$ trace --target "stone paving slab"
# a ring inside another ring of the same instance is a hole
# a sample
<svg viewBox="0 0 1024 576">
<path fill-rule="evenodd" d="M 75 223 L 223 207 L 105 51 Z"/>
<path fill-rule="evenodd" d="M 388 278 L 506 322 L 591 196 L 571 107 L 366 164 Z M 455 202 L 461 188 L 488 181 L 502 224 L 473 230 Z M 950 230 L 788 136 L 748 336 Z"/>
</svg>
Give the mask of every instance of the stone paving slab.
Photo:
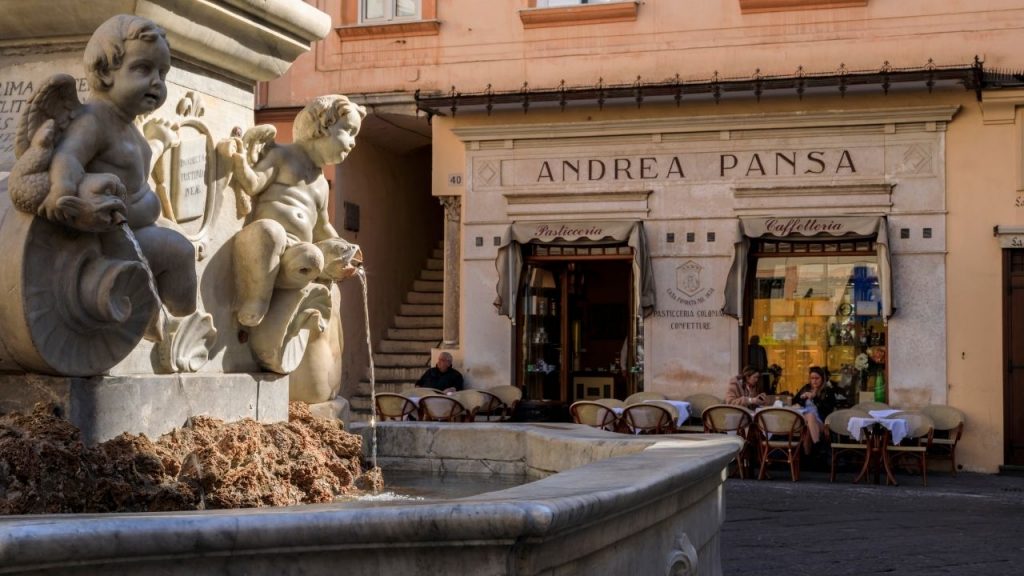
<svg viewBox="0 0 1024 576">
<path fill-rule="evenodd" d="M 939 472 L 929 475 L 929 486 L 922 486 L 919 477 L 898 475 L 899 486 L 852 484 L 848 475 L 829 484 L 827 474 L 803 472 L 799 482 L 793 483 L 781 473 L 766 481 L 730 479 L 726 482 L 726 520 L 722 534 L 722 563 L 724 576 L 765 575 L 863 576 L 877 574 L 919 575 L 1014 576 L 1024 574 L 1024 477 L 962 473 L 954 478 Z"/>
</svg>

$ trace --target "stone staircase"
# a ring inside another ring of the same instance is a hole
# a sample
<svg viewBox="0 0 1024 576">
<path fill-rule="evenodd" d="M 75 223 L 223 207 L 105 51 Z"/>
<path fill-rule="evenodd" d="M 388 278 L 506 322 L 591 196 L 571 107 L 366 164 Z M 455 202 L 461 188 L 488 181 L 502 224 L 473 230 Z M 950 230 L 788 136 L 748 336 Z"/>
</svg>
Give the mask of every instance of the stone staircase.
<svg viewBox="0 0 1024 576">
<path fill-rule="evenodd" d="M 394 317 L 385 337 L 375 345 L 373 357 L 377 392 L 392 392 L 401 393 L 411 388 L 430 364 L 430 350 L 439 346 L 442 338 L 443 306 L 443 249 L 435 248 L 402 304 L 398 315 Z M 368 370 L 353 396 L 349 398 L 354 420 L 368 421 L 371 411 L 371 386 Z"/>
</svg>

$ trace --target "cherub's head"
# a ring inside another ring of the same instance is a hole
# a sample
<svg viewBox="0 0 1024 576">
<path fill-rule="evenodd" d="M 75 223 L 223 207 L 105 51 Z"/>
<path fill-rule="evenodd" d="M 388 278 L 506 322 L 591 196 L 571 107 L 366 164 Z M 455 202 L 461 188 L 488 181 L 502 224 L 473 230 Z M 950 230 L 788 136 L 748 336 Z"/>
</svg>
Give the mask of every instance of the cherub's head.
<svg viewBox="0 0 1024 576">
<path fill-rule="evenodd" d="M 361 122 L 366 114 L 365 108 L 350 101 L 345 95 L 328 95 L 318 97 L 305 107 L 295 118 L 293 130 L 293 141 L 309 144 L 317 144 L 316 148 L 323 157 L 319 160 L 327 164 L 340 163 L 355 146 L 355 138 L 361 126 Z"/>
<path fill-rule="evenodd" d="M 166 88 L 164 80 L 170 65 L 170 53 L 164 30 L 148 19 L 130 15 L 118 15 L 107 20 L 96 29 L 86 47 L 84 57 L 86 71 L 90 87 L 96 94 L 109 99 L 133 115 L 152 112 L 166 101 Z"/>
</svg>

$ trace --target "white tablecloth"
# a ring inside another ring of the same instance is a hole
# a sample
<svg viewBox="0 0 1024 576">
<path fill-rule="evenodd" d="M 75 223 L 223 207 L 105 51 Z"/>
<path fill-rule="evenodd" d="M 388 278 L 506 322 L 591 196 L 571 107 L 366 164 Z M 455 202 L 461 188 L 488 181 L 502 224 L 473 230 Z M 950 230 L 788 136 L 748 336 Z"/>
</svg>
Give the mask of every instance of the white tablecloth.
<svg viewBox="0 0 1024 576">
<path fill-rule="evenodd" d="M 871 417 L 878 418 L 888 418 L 894 414 L 901 412 L 903 411 L 899 409 L 887 409 L 883 410 L 872 410 L 868 412 Z"/>
<path fill-rule="evenodd" d="M 907 436 L 908 426 L 907 420 L 898 418 L 876 418 L 850 417 L 848 425 L 848 430 L 851 436 L 857 440 L 861 440 L 863 436 L 863 428 L 877 424 L 881 425 L 891 432 L 891 438 L 893 445 L 898 444 Z"/>
</svg>

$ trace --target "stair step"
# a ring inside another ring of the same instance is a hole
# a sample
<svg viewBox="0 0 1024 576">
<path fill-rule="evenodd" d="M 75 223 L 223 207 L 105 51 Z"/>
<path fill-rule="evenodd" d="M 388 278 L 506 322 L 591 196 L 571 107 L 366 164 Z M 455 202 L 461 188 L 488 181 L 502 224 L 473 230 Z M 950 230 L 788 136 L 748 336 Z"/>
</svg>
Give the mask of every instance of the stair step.
<svg viewBox="0 0 1024 576">
<path fill-rule="evenodd" d="M 442 246 L 433 249 L 431 254 L 431 258 L 443 260 L 444 256 L 443 244 Z"/>
<path fill-rule="evenodd" d="M 410 316 L 399 315 L 394 318 L 394 326 L 397 328 L 438 328 L 443 327 L 443 317 L 439 315 L 421 316 L 414 315 Z"/>
<path fill-rule="evenodd" d="M 372 406 L 371 397 L 367 395 L 368 396 L 353 396 L 349 398 L 350 409 L 354 412 L 369 412 Z"/>
<path fill-rule="evenodd" d="M 428 341 L 390 340 L 386 339 L 380 342 L 376 348 L 377 352 L 382 353 L 429 354 L 435 343 Z"/>
<path fill-rule="evenodd" d="M 391 367 L 375 368 L 375 375 L 378 386 L 384 382 L 400 382 L 417 381 L 422 375 L 426 369 L 426 366 L 418 367 Z"/>
<path fill-rule="evenodd" d="M 442 258 L 431 258 L 426 261 L 425 269 L 430 270 L 443 271 L 444 262 Z"/>
<path fill-rule="evenodd" d="M 407 294 L 407 303 L 414 304 L 443 304 L 443 294 L 440 292 L 424 292 L 412 291 Z"/>
<path fill-rule="evenodd" d="M 393 340 L 408 340 L 431 341 L 440 342 L 442 335 L 442 329 L 438 328 L 389 328 L 387 331 L 387 338 Z"/>
<path fill-rule="evenodd" d="M 373 353 L 374 362 L 377 368 L 390 367 L 418 367 L 425 369 L 429 366 L 430 358 L 430 354 L 400 353 Z"/>
<path fill-rule="evenodd" d="M 438 270 L 422 269 L 420 275 L 420 280 L 439 281 L 443 281 L 444 275 L 443 270 Z"/>
<path fill-rule="evenodd" d="M 439 293 L 443 292 L 443 281 L 437 280 L 415 280 L 413 284 L 413 291 L 419 292 L 430 293 L 438 292 Z"/>
<path fill-rule="evenodd" d="M 406 316 L 435 316 L 439 317 L 443 316 L 443 305 L 440 303 L 403 303 L 400 308 L 400 314 Z"/>
</svg>

